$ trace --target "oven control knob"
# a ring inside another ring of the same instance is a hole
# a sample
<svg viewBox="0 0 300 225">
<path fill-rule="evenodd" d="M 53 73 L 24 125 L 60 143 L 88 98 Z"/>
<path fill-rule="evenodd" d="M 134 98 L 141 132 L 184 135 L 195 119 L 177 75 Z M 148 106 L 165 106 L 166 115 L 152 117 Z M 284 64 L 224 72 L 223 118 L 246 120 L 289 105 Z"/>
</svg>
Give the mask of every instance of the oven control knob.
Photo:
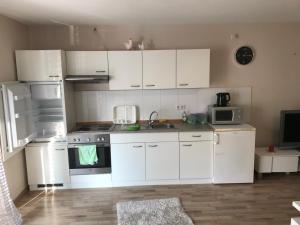
<svg viewBox="0 0 300 225">
<path fill-rule="evenodd" d="M 101 137 L 101 141 L 104 141 L 106 139 L 103 137 Z"/>
<path fill-rule="evenodd" d="M 80 138 L 77 138 L 78 143 L 80 140 Z"/>
<path fill-rule="evenodd" d="M 90 138 L 86 138 L 88 139 L 85 141 L 90 142 Z"/>
<path fill-rule="evenodd" d="M 75 142 L 78 140 L 75 138 L 72 140 Z"/>
<path fill-rule="evenodd" d="M 98 136 L 97 141 L 100 141 L 100 138 Z"/>
</svg>

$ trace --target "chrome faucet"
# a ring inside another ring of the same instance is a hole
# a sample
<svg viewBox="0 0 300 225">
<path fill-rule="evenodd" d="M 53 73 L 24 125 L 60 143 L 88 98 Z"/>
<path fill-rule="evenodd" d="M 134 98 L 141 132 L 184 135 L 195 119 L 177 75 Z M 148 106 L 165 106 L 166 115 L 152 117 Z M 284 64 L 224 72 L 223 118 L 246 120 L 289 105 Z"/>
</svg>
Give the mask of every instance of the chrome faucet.
<svg viewBox="0 0 300 225">
<path fill-rule="evenodd" d="M 156 111 L 152 111 L 154 112 L 151 112 L 148 122 L 148 127 L 152 127 L 155 121 L 155 120 L 152 119 L 152 117 L 155 113 L 156 114 L 158 119 L 158 112 Z M 158 120 L 157 118 L 156 120 Z"/>
</svg>

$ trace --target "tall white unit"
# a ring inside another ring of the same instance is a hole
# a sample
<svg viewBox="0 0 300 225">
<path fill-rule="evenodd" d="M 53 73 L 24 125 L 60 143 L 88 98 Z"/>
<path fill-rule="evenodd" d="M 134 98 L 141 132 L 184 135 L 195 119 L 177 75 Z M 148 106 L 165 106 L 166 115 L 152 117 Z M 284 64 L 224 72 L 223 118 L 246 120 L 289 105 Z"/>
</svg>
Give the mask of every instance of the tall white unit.
<svg viewBox="0 0 300 225">
<path fill-rule="evenodd" d="M 17 50 L 15 53 L 16 57 L 17 75 L 19 81 L 59 81 L 63 80 L 63 76 L 65 75 L 65 52 L 61 50 Z"/>
<path fill-rule="evenodd" d="M 227 125 L 217 125 L 213 126 L 215 130 L 214 137 L 214 170 L 213 183 L 253 183 L 254 177 L 254 166 L 255 144 L 255 129 L 249 125 L 237 125 L 233 126 Z"/>
</svg>

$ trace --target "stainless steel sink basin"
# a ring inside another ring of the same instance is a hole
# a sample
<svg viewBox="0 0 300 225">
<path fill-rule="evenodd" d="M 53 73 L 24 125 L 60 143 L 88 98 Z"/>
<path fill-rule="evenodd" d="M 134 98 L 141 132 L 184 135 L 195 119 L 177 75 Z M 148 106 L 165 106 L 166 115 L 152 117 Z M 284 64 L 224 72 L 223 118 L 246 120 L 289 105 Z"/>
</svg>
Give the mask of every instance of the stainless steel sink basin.
<svg viewBox="0 0 300 225">
<path fill-rule="evenodd" d="M 175 128 L 174 124 L 164 123 L 162 124 L 154 124 L 150 127 L 148 126 L 143 129 L 173 129 Z"/>
</svg>

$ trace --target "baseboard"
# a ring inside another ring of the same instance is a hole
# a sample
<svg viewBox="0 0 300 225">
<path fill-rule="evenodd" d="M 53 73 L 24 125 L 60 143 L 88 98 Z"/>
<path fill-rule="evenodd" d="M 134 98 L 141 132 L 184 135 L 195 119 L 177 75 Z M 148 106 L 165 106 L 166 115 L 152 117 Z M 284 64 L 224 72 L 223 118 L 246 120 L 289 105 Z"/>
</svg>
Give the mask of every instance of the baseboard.
<svg viewBox="0 0 300 225">
<path fill-rule="evenodd" d="M 25 194 L 29 192 L 29 186 L 26 186 L 24 190 L 22 191 L 21 192 L 14 200 L 13 198 L 13 201 L 16 205 L 16 201 L 17 203 Z"/>
</svg>

